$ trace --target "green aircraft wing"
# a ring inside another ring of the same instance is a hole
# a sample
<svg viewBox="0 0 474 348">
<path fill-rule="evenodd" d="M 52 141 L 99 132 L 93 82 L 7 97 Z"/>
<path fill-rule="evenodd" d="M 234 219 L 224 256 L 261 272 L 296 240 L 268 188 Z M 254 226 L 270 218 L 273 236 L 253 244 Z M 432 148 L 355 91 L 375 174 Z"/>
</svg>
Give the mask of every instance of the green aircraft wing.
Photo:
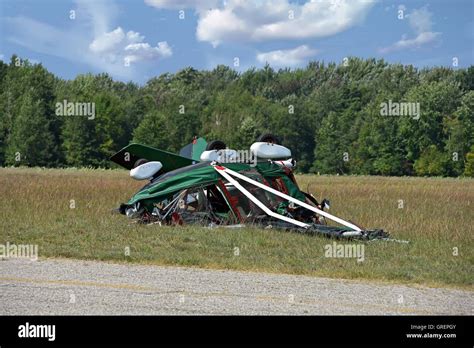
<svg viewBox="0 0 474 348">
<path fill-rule="evenodd" d="M 164 173 L 199 162 L 199 160 L 195 160 L 165 151 L 144 145 L 132 143 L 122 149 L 111 157 L 110 160 L 125 168 L 130 170 L 134 167 L 138 160 L 143 159 L 150 161 L 159 161 L 163 164 L 162 172 Z"/>
</svg>

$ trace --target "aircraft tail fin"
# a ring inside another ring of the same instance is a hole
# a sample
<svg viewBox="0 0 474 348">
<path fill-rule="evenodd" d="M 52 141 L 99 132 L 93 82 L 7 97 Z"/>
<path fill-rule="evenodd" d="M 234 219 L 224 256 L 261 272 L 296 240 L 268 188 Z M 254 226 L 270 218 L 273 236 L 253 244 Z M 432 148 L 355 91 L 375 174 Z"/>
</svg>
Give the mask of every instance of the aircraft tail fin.
<svg viewBox="0 0 474 348">
<path fill-rule="evenodd" d="M 179 155 L 193 160 L 196 161 L 200 161 L 200 157 L 202 153 L 203 152 L 204 152 L 207 145 L 207 143 L 205 139 L 201 137 L 197 138 L 196 136 L 191 143 L 183 147 L 180 151 Z"/>
</svg>

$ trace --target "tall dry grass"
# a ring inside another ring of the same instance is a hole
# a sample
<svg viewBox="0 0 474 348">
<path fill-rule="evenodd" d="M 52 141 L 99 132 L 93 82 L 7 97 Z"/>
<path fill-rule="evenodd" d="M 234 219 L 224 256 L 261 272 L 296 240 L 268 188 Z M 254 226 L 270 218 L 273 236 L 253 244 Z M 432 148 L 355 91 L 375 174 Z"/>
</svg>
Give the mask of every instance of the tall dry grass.
<svg viewBox="0 0 474 348">
<path fill-rule="evenodd" d="M 40 257 L 61 257 L 233 269 L 315 275 L 320 276 L 379 280 L 472 288 L 474 269 L 474 242 L 473 225 L 474 179 L 412 178 L 356 177 L 300 175 L 298 180 L 302 189 L 308 189 L 318 198 L 331 198 L 331 213 L 369 228 L 383 228 L 391 233 L 392 238 L 410 240 L 409 244 L 374 242 L 364 244 L 365 252 L 364 262 L 358 262 L 353 258 L 326 258 L 323 248 L 333 240 L 291 233 L 251 228 L 237 229 L 210 229 L 191 226 L 174 228 L 170 227 L 146 226 L 134 224 L 123 216 L 110 213 L 113 208 L 125 201 L 143 184 L 130 179 L 126 170 L 95 170 L 19 168 L 0 168 L 0 243 L 38 244 Z"/>
</svg>

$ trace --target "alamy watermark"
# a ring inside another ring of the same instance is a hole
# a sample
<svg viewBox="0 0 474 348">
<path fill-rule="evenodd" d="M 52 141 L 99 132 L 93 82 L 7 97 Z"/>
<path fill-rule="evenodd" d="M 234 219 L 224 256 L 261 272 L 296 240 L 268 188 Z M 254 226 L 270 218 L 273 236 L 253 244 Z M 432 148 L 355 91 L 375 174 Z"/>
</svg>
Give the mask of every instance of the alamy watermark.
<svg viewBox="0 0 474 348">
<path fill-rule="evenodd" d="M 11 244 L 8 242 L 5 244 L 0 244 L 0 258 L 25 258 L 34 261 L 38 260 L 38 245 L 28 244 Z"/>
<path fill-rule="evenodd" d="M 55 324 L 45 325 L 31 324 L 27 321 L 24 325 L 19 325 L 18 330 L 18 338 L 46 338 L 50 341 L 55 341 Z"/>
<path fill-rule="evenodd" d="M 70 102 L 65 99 L 61 102 L 57 102 L 55 106 L 56 108 L 55 114 L 58 116 L 86 116 L 89 121 L 95 119 L 95 102 Z"/>
<path fill-rule="evenodd" d="M 380 105 L 380 116 L 406 116 L 411 117 L 415 120 L 417 120 L 421 117 L 420 110 L 420 102 L 393 102 L 392 100 L 388 100 L 388 102 L 382 102 Z"/>
<path fill-rule="evenodd" d="M 331 244 L 326 244 L 324 247 L 325 253 L 325 257 L 330 258 L 356 258 L 358 262 L 363 262 L 365 259 L 365 244 L 337 244 L 335 241 Z"/>
<path fill-rule="evenodd" d="M 224 150 L 217 150 L 218 162 L 225 163 L 248 163 L 251 167 L 255 167 L 257 164 L 257 156 L 248 150 L 234 150 L 226 149 Z"/>
</svg>

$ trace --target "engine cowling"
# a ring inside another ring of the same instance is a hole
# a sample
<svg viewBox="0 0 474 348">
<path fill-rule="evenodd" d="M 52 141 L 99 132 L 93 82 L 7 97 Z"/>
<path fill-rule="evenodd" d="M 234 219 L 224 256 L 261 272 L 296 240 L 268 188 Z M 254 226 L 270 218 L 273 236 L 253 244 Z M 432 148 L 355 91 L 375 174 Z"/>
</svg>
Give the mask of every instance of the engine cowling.
<svg viewBox="0 0 474 348">
<path fill-rule="evenodd" d="M 138 180 L 143 180 L 152 178 L 153 176 L 161 170 L 163 166 L 161 162 L 157 161 L 151 161 L 140 165 L 134 168 L 130 171 L 130 176 L 135 179 Z"/>
<path fill-rule="evenodd" d="M 267 159 L 287 159 L 291 157 L 291 153 L 290 149 L 278 144 L 263 142 L 256 142 L 251 145 L 250 149 L 253 154 L 258 158 Z"/>
<path fill-rule="evenodd" d="M 223 149 L 219 150 L 209 150 L 205 151 L 201 154 L 200 159 L 201 161 L 210 162 L 214 161 L 223 163 L 236 161 L 238 157 L 238 155 L 236 151 L 231 149 Z"/>
</svg>

